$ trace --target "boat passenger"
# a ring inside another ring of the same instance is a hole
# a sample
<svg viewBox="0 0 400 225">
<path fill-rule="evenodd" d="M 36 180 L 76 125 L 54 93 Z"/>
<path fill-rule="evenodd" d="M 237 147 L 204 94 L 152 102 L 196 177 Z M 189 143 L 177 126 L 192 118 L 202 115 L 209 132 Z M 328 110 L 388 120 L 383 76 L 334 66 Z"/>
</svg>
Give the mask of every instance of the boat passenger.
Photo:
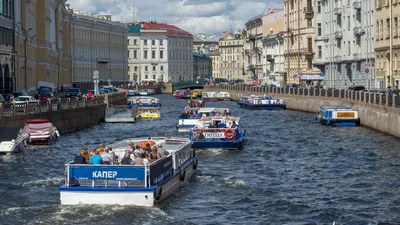
<svg viewBox="0 0 400 225">
<path fill-rule="evenodd" d="M 225 111 L 220 115 L 224 117 L 228 116 L 228 114 L 227 110 L 223 110 Z"/>
<path fill-rule="evenodd" d="M 142 156 L 140 151 L 139 150 L 135 150 L 134 152 L 135 158 L 133 161 L 133 165 L 137 166 L 144 165 L 143 157 Z"/>
<path fill-rule="evenodd" d="M 160 144 L 156 147 L 158 147 L 158 150 L 162 158 L 163 157 L 167 155 L 169 155 L 169 152 L 161 146 L 163 145 L 161 144 Z"/>
<path fill-rule="evenodd" d="M 237 128 L 238 126 L 235 121 L 232 121 L 231 129 L 232 128 Z"/>
<path fill-rule="evenodd" d="M 95 155 L 92 156 L 90 160 L 91 164 L 101 164 L 102 162 L 102 157 L 98 154 L 100 154 L 100 151 L 98 150 L 96 150 Z"/>
<path fill-rule="evenodd" d="M 110 152 L 110 148 L 113 149 L 109 146 L 104 152 L 101 156 L 102 158 L 102 164 L 113 164 L 113 160 L 112 155 L 108 152 Z"/>
<path fill-rule="evenodd" d="M 150 159 L 155 160 L 157 160 L 161 158 L 161 156 L 158 152 L 158 150 L 156 146 L 152 146 L 152 151 L 150 155 Z"/>
<path fill-rule="evenodd" d="M 90 154 L 87 147 L 85 146 L 83 146 L 81 150 L 83 156 L 84 156 L 86 161 L 90 161 Z"/>
<path fill-rule="evenodd" d="M 126 151 L 124 156 L 121 161 L 121 164 L 124 165 L 130 165 L 134 162 L 133 161 L 130 157 L 130 155 L 131 155 L 129 151 Z"/>
<path fill-rule="evenodd" d="M 129 142 L 129 146 L 128 149 L 132 154 L 135 149 L 135 146 L 134 142 Z"/>
<path fill-rule="evenodd" d="M 226 128 L 226 124 L 225 124 L 221 122 L 221 123 L 218 124 L 218 128 Z"/>
<path fill-rule="evenodd" d="M 73 164 L 86 164 L 86 160 L 84 156 L 83 155 L 82 151 L 80 152 L 76 155 L 75 156 L 73 162 Z"/>
</svg>

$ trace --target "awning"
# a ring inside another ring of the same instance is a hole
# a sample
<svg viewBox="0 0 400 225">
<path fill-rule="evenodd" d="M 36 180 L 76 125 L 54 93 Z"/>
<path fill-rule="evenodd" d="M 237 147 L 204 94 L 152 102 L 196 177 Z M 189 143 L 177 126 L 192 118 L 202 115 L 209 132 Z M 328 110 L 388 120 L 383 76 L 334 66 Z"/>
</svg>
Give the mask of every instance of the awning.
<svg viewBox="0 0 400 225">
<path fill-rule="evenodd" d="M 300 80 L 323 80 L 323 77 L 319 75 L 310 75 L 304 74 L 306 75 L 301 75 Z"/>
</svg>

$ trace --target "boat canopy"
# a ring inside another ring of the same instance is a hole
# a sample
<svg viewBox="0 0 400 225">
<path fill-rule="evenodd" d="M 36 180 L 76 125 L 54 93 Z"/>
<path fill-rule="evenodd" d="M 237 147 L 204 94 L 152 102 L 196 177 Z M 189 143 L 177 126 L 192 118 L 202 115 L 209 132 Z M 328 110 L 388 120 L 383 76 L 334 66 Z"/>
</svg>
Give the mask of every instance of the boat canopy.
<svg viewBox="0 0 400 225">
<path fill-rule="evenodd" d="M 354 111 L 353 109 L 347 106 L 339 105 L 324 105 L 326 106 L 321 106 L 320 109 L 322 111 Z"/>
<path fill-rule="evenodd" d="M 198 111 L 198 113 L 205 113 L 218 112 L 222 113 L 226 111 L 230 113 L 229 108 L 200 108 Z"/>
<path fill-rule="evenodd" d="M 42 123 L 27 123 L 24 128 L 23 131 L 26 133 L 33 133 L 40 132 L 42 133 L 47 132 L 51 132 L 52 124 L 49 122 L 46 122 Z"/>
<path fill-rule="evenodd" d="M 240 117 L 230 117 L 232 116 L 226 117 L 214 116 L 211 116 L 207 117 L 203 117 L 199 120 L 197 125 L 195 126 L 198 128 L 205 128 L 209 126 L 211 124 L 218 126 L 218 124 L 223 123 L 221 124 L 226 124 L 227 127 L 229 127 L 233 124 L 231 123 L 234 122 L 238 125 L 239 125 Z"/>
</svg>

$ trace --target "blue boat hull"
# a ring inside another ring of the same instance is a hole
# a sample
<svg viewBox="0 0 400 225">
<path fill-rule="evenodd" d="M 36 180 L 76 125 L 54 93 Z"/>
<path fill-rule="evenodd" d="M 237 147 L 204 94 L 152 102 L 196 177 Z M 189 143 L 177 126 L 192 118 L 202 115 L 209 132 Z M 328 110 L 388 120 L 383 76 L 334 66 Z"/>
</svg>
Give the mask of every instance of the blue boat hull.
<svg viewBox="0 0 400 225">
<path fill-rule="evenodd" d="M 237 149 L 241 150 L 243 147 L 243 140 L 238 140 L 236 141 L 193 141 L 192 144 L 192 148 L 195 149 Z"/>
<path fill-rule="evenodd" d="M 321 119 L 320 122 L 321 124 L 330 126 L 339 127 L 355 127 L 360 125 L 360 120 L 358 119 L 340 120 L 332 120 Z"/>
<path fill-rule="evenodd" d="M 129 104 L 129 106 L 134 107 L 161 107 L 161 104 L 160 103 L 148 104 L 137 104 L 133 103 L 135 104 Z"/>
<path fill-rule="evenodd" d="M 239 102 L 238 105 L 242 108 L 244 108 L 256 110 L 282 110 L 286 109 L 286 104 L 254 104 Z"/>
</svg>

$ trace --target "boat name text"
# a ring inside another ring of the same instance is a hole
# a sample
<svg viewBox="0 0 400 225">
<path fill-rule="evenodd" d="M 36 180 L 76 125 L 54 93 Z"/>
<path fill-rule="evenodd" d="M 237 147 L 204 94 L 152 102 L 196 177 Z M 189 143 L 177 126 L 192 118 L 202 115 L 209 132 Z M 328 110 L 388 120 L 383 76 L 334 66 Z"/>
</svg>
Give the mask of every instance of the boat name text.
<svg viewBox="0 0 400 225">
<path fill-rule="evenodd" d="M 96 178 L 115 178 L 117 175 L 118 174 L 117 171 L 93 171 L 92 174 L 93 177 Z"/>
</svg>

